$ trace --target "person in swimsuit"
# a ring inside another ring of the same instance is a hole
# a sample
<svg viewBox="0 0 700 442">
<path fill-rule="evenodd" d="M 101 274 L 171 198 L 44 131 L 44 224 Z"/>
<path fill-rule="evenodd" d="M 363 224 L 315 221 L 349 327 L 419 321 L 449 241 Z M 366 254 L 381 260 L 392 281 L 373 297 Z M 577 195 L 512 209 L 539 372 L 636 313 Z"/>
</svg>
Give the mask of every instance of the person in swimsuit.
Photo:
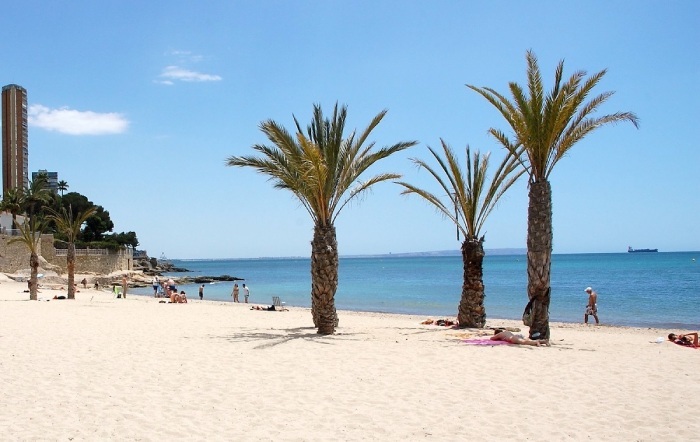
<svg viewBox="0 0 700 442">
<path fill-rule="evenodd" d="M 700 347 L 698 340 L 698 333 L 694 333 L 682 334 L 677 335 L 671 332 L 668 336 L 669 341 L 673 342 L 679 345 L 687 346 L 696 348 Z"/>
<path fill-rule="evenodd" d="M 239 288 L 237 283 L 234 283 L 232 294 L 234 303 L 235 302 L 239 302 Z"/>
<path fill-rule="evenodd" d="M 515 334 L 509 331 L 501 329 L 497 329 L 493 332 L 496 333 L 489 339 L 497 341 L 505 341 L 511 343 L 520 345 L 543 346 L 549 346 L 549 341 L 544 339 L 538 340 L 533 340 L 525 338 L 524 336 L 519 334 Z"/>
<path fill-rule="evenodd" d="M 588 293 L 589 297 L 584 316 L 584 323 L 587 324 L 588 322 L 588 316 L 591 315 L 593 316 L 597 324 L 599 324 L 599 319 L 597 313 L 597 294 L 591 287 L 587 287 L 585 290 L 586 293 Z"/>
</svg>

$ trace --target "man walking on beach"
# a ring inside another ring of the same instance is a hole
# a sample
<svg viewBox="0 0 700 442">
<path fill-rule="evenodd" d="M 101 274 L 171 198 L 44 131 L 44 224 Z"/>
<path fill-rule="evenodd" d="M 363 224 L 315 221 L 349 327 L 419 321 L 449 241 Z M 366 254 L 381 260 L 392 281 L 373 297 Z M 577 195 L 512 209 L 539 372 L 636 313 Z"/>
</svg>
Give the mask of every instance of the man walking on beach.
<svg viewBox="0 0 700 442">
<path fill-rule="evenodd" d="M 245 282 L 242 286 L 244 291 L 244 302 L 247 303 L 248 303 L 249 295 L 249 289 L 246 285 Z"/>
<path fill-rule="evenodd" d="M 205 287 L 204 284 L 202 284 L 199 289 L 199 296 L 200 300 L 203 300 L 204 288 Z"/>
<path fill-rule="evenodd" d="M 591 315 L 595 318 L 596 324 L 599 324 L 599 319 L 597 313 L 597 293 L 590 287 L 586 287 L 585 291 L 589 296 L 588 302 L 585 313 L 584 318 L 584 323 L 587 324 L 588 322 L 588 316 Z"/>
</svg>

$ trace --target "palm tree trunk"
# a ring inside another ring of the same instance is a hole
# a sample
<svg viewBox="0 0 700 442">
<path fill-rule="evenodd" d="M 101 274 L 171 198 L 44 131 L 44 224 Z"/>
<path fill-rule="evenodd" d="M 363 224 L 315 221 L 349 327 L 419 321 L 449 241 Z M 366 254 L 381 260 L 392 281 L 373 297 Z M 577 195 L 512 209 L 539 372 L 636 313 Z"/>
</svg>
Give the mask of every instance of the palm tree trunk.
<svg viewBox="0 0 700 442">
<path fill-rule="evenodd" d="M 37 300 L 37 288 L 38 290 L 37 278 L 39 263 L 38 255 L 31 251 L 30 258 L 30 267 L 31 271 L 30 276 L 30 300 Z"/>
<path fill-rule="evenodd" d="M 312 313 L 314 324 L 318 329 L 318 334 L 333 334 L 338 324 L 338 319 L 334 299 L 338 284 L 338 268 L 339 262 L 337 248 L 336 232 L 334 226 L 321 226 L 317 224 L 314 229 L 314 237 L 312 243 L 311 272 L 312 286 Z"/>
<path fill-rule="evenodd" d="M 530 337 L 536 337 L 540 339 L 549 339 L 550 335 L 549 322 L 551 257 L 552 251 L 552 209 L 551 186 L 547 179 L 530 183 L 529 196 L 527 250 L 528 292 L 529 299 L 537 298 L 533 304 L 532 315 L 533 321 L 530 330 Z"/>
<path fill-rule="evenodd" d="M 485 253 L 483 247 L 483 236 L 481 239 L 469 237 L 462 244 L 461 248 L 463 261 L 463 268 L 464 270 L 462 292 L 457 319 L 460 327 L 483 328 L 486 321 L 486 317 L 484 304 L 483 261 Z"/>
<path fill-rule="evenodd" d="M 67 262 L 68 284 L 68 299 L 75 299 L 75 283 L 74 285 L 75 277 L 75 247 L 74 243 L 69 243 L 67 251 Z"/>
</svg>

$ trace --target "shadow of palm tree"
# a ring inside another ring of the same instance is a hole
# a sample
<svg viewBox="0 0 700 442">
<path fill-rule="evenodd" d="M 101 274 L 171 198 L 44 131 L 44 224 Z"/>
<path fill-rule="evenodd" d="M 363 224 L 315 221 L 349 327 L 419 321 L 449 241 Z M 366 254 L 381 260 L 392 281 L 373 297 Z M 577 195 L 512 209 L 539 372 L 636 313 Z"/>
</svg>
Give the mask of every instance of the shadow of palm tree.
<svg viewBox="0 0 700 442">
<path fill-rule="evenodd" d="M 275 329 L 263 331 L 255 329 L 249 331 L 243 330 L 234 334 L 225 336 L 218 337 L 230 342 L 259 342 L 253 349 L 264 349 L 284 344 L 291 341 L 303 340 L 320 344 L 327 345 L 331 344 L 336 340 L 355 336 L 358 333 L 339 333 L 332 335 L 324 335 L 318 334 L 316 328 L 312 327 L 297 327 L 299 328 L 281 329 Z"/>
</svg>

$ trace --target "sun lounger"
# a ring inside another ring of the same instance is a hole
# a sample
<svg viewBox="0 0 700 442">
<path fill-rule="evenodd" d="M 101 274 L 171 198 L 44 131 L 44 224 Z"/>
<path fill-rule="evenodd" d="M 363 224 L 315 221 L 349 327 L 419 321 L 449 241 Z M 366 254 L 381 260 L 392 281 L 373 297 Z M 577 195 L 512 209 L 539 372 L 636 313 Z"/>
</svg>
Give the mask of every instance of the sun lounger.
<svg viewBox="0 0 700 442">
<path fill-rule="evenodd" d="M 285 302 L 281 301 L 279 296 L 274 296 L 272 297 L 273 301 L 273 305 L 274 305 L 276 310 L 279 311 L 286 311 Z"/>
</svg>

